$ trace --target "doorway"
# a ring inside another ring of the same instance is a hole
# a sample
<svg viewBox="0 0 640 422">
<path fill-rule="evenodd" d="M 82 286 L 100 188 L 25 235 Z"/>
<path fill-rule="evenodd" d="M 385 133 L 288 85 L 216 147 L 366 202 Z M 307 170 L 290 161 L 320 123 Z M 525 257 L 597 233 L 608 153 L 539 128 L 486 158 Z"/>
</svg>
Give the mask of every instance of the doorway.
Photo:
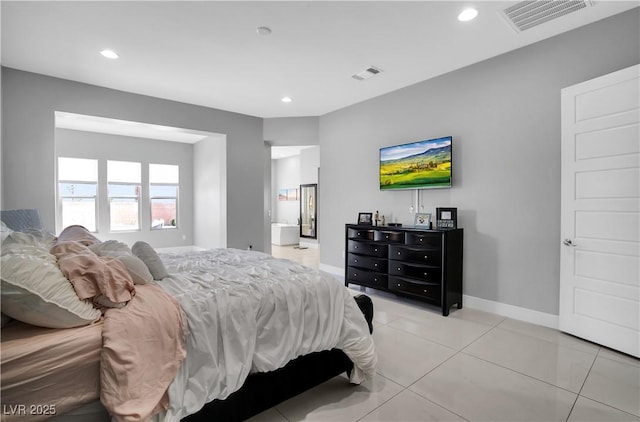
<svg viewBox="0 0 640 422">
<path fill-rule="evenodd" d="M 271 181 L 270 208 L 269 213 L 271 220 L 271 250 L 273 256 L 290 259 L 313 268 L 319 268 L 318 207 L 319 146 L 271 146 Z"/>
</svg>

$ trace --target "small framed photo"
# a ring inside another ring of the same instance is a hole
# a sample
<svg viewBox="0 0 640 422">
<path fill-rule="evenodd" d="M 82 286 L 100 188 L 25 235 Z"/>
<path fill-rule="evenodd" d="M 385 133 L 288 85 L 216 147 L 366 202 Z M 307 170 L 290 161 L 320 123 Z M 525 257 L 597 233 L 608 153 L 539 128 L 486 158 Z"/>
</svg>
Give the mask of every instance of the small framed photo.
<svg viewBox="0 0 640 422">
<path fill-rule="evenodd" d="M 358 224 L 363 225 L 372 225 L 373 223 L 373 213 L 361 212 L 358 215 Z"/>
<path fill-rule="evenodd" d="M 431 222 L 431 213 L 416 213 L 415 215 L 414 222 L 414 226 L 421 227 L 429 227 Z"/>
<path fill-rule="evenodd" d="M 436 208 L 436 225 L 438 229 L 453 229 L 457 228 L 457 208 Z"/>
</svg>

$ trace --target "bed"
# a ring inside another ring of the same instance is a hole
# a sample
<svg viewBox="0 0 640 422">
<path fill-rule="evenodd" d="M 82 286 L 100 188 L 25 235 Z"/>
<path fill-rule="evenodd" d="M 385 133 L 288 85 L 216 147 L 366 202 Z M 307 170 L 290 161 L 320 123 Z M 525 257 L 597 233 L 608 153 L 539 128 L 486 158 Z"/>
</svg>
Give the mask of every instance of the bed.
<svg viewBox="0 0 640 422">
<path fill-rule="evenodd" d="M 57 328 L 41 327 L 53 320 L 45 313 L 32 321 L 10 295 L 15 286 L 7 284 L 14 271 L 21 274 L 25 264 L 15 265 L 8 257 L 12 254 L 44 254 L 43 249 L 53 253 L 56 264 L 74 290 L 87 293 L 66 265 L 66 253 L 78 254 L 63 231 L 57 238 L 38 231 L 26 234 L 6 233 L 3 228 L 2 310 L 15 319 L 2 328 L 2 386 L 3 420 L 43 420 L 54 415 L 61 420 L 108 420 L 105 406 L 116 420 L 243 420 L 344 371 L 355 385 L 375 373 L 376 357 L 370 332 L 373 310 L 370 299 L 363 295 L 355 297 L 330 275 L 258 252 L 223 249 L 182 253 L 139 255 L 155 280 L 139 284 L 119 283 L 117 294 L 105 294 L 102 302 L 95 303 L 97 295 L 77 299 L 85 305 L 92 304 L 82 317 L 90 322 L 76 327 Z M 90 243 L 91 251 L 79 253 L 85 258 L 92 253 L 112 265 L 115 260 L 126 261 L 118 253 L 125 253 L 126 246 L 110 241 Z M 9 220 L 13 228 L 25 230 L 3 212 L 1 221 Z M 39 265 L 37 271 L 54 271 L 49 262 Z M 158 384 L 148 391 L 138 393 L 148 383 Z M 154 274 L 153 270 L 165 270 L 166 274 Z"/>
</svg>

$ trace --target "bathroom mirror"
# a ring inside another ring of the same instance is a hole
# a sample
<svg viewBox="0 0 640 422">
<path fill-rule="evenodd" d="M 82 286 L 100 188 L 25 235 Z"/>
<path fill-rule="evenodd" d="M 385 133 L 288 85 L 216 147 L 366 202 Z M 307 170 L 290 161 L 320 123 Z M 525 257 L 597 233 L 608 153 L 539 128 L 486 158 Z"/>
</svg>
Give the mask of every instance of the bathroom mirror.
<svg viewBox="0 0 640 422">
<path fill-rule="evenodd" d="M 317 184 L 302 184 L 300 187 L 300 237 L 311 238 L 317 239 Z"/>
</svg>

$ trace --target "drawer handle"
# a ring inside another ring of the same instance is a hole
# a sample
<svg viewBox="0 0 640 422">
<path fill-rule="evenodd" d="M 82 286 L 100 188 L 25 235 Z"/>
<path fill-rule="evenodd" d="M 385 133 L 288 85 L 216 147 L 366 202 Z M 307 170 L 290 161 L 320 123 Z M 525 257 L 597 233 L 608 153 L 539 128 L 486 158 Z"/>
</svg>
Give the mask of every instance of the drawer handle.
<svg viewBox="0 0 640 422">
<path fill-rule="evenodd" d="M 373 265 L 376 267 L 378 267 L 378 264 L 376 263 Z"/>
<path fill-rule="evenodd" d="M 375 247 L 374 252 L 377 252 L 379 250 L 376 248 Z"/>
<path fill-rule="evenodd" d="M 374 278 L 374 282 L 378 282 L 378 279 L 376 278 Z"/>
<path fill-rule="evenodd" d="M 400 271 L 401 271 L 401 267 L 398 267 L 397 270 Z"/>
<path fill-rule="evenodd" d="M 428 293 L 428 292 L 425 288 L 423 291 L 424 293 Z"/>
<path fill-rule="evenodd" d="M 397 251 L 397 255 L 401 255 L 401 254 L 400 250 L 398 253 Z"/>
<path fill-rule="evenodd" d="M 354 248 L 354 249 L 358 249 L 360 247 L 356 245 Z"/>
<path fill-rule="evenodd" d="M 401 284 L 399 283 L 396 285 L 399 287 L 401 287 Z"/>
<path fill-rule="evenodd" d="M 429 274 L 425 272 L 424 275 L 425 276 L 427 276 Z"/>
<path fill-rule="evenodd" d="M 356 273 L 354 273 L 353 276 L 356 277 L 359 275 Z"/>
<path fill-rule="evenodd" d="M 384 237 L 387 239 L 389 239 L 389 236 L 387 235 Z"/>
<path fill-rule="evenodd" d="M 421 238 L 418 240 L 421 242 L 423 242 L 423 239 Z"/>
<path fill-rule="evenodd" d="M 355 259 L 354 262 L 357 263 L 358 263 L 358 259 Z M 426 275 L 426 274 L 425 273 L 425 275 Z"/>
<path fill-rule="evenodd" d="M 428 259 L 428 256 L 426 255 L 425 254 L 424 259 Z"/>
</svg>

